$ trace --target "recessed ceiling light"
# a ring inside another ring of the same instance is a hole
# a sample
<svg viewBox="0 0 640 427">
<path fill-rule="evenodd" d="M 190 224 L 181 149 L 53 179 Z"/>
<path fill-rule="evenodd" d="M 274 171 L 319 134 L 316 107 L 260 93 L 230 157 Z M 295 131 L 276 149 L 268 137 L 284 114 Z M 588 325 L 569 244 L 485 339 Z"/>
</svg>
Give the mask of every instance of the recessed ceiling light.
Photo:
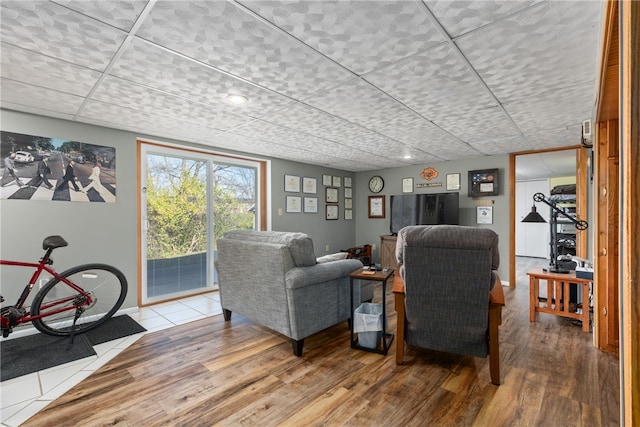
<svg viewBox="0 0 640 427">
<path fill-rule="evenodd" d="M 410 159 L 413 157 L 410 155 L 404 155 L 404 157 L 402 158 L 406 159 Z"/>
<path fill-rule="evenodd" d="M 248 102 L 248 98 L 244 96 L 240 95 L 233 94 L 226 96 L 226 100 L 229 104 L 236 105 L 240 105 L 245 103 Z"/>
</svg>

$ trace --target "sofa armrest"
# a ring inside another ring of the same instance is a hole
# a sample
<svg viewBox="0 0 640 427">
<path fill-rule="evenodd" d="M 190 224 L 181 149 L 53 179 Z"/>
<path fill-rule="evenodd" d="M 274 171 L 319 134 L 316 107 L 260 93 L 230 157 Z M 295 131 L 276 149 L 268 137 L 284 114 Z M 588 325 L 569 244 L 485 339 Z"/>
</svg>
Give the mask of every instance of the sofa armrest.
<svg viewBox="0 0 640 427">
<path fill-rule="evenodd" d="M 299 288 L 346 277 L 352 272 L 364 266 L 358 259 L 346 259 L 342 260 L 317 264 L 312 266 L 302 267 L 295 267 L 289 270 L 285 275 L 286 288 L 291 289 Z"/>
</svg>

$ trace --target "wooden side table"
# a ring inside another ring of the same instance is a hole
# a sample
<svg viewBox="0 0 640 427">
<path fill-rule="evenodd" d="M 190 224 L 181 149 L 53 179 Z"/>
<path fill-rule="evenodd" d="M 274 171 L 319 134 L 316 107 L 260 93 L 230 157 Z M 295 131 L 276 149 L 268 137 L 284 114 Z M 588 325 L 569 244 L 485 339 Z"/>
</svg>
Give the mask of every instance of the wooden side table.
<svg viewBox="0 0 640 427">
<path fill-rule="evenodd" d="M 388 269 L 385 271 L 370 271 L 362 268 L 355 271 L 350 274 L 350 291 L 351 323 L 351 348 L 363 350 L 386 355 L 394 338 L 393 334 L 387 333 L 386 329 L 387 325 L 386 310 L 386 285 L 388 280 L 394 273 L 394 269 Z M 382 346 L 378 345 L 374 348 L 363 347 L 357 344 L 354 335 L 354 317 L 353 313 L 354 297 L 354 279 L 374 281 L 382 283 L 382 315 L 383 319 L 382 342 Z"/>
<path fill-rule="evenodd" d="M 583 332 L 590 332 L 590 322 L 589 287 L 593 280 L 585 278 L 577 278 L 574 271 L 567 274 L 554 273 L 545 271 L 541 268 L 534 268 L 527 272 L 530 278 L 530 322 L 536 322 L 535 316 L 537 312 L 547 313 L 559 316 L 581 320 Z M 583 300 L 581 313 L 573 312 L 570 311 L 569 297 L 570 293 L 570 284 L 576 284 L 582 287 L 582 292 Z M 547 284 L 547 295 L 546 304 L 542 305 L 543 301 L 539 301 L 539 290 L 540 280 L 546 280 Z"/>
</svg>

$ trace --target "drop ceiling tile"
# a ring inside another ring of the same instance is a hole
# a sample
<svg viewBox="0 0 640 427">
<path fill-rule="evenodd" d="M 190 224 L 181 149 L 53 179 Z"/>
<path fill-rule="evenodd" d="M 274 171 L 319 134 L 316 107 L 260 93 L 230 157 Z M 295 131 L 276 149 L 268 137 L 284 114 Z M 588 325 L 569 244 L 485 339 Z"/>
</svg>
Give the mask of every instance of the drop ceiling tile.
<svg viewBox="0 0 640 427">
<path fill-rule="evenodd" d="M 220 139 L 228 138 L 235 135 L 239 138 L 234 140 L 233 149 L 251 153 L 284 159 L 299 161 L 304 161 L 299 159 L 305 159 L 313 155 L 313 152 L 301 146 L 295 147 L 266 140 L 259 138 L 253 138 L 229 132 L 225 134 L 217 136 L 215 140 Z"/>
<path fill-rule="evenodd" d="M 255 140 L 258 139 L 291 147 L 306 147 L 309 152 L 317 153 L 334 156 L 340 156 L 341 151 L 344 151 L 344 147 L 336 143 L 329 140 L 300 132 L 296 130 L 280 126 L 260 120 L 256 120 L 236 128 L 232 132 Z"/>
<path fill-rule="evenodd" d="M 343 118 L 354 123 L 374 130 L 392 117 L 398 117 L 398 120 L 412 120 L 415 114 L 383 92 L 361 79 L 356 78 L 317 95 L 306 101 L 310 105 Z"/>
<path fill-rule="evenodd" d="M 438 20 L 450 37 L 454 38 L 460 35 L 489 24 L 528 7 L 538 2 L 535 1 L 525 1 L 521 0 L 517 1 L 510 0 L 502 1 L 495 1 L 485 0 L 481 1 L 473 0 L 460 1 L 444 0 L 426 0 L 425 2 L 433 14 Z"/>
<path fill-rule="evenodd" d="M 497 107 L 467 112 L 454 112 L 447 116 L 441 116 L 433 122 L 447 132 L 462 140 L 469 142 L 511 136 L 517 134 L 518 130 L 512 121 L 502 108 L 498 107 Z"/>
<path fill-rule="evenodd" d="M 0 36 L 3 42 L 82 66 L 96 70 L 103 71 L 109 63 L 125 38 L 126 34 L 110 26 L 56 4 L 43 1 L 9 1 L 3 0 L 1 12 L 2 21 Z"/>
<path fill-rule="evenodd" d="M 140 37 L 248 80 L 259 85 L 289 96 L 302 98 L 352 77 L 351 73 L 269 24 L 230 2 L 182 2 L 161 0 L 156 3 L 137 33 Z"/>
<path fill-rule="evenodd" d="M 524 132 L 524 134 L 534 150 L 542 150 L 550 148 L 579 145 L 581 142 L 581 124 L 552 129 L 536 130 Z"/>
<path fill-rule="evenodd" d="M 78 96 L 57 91 L 37 86 L 27 84 L 3 78 L 0 83 L 1 87 L 1 95 L 2 106 L 6 103 L 12 103 L 29 107 L 39 108 L 44 111 L 50 111 L 51 113 L 68 114 L 72 115 L 76 113 L 85 99 Z"/>
<path fill-rule="evenodd" d="M 220 72 L 208 66 L 188 59 L 139 39 L 135 39 L 127 48 L 116 65 L 112 68 L 112 74 L 119 77 L 166 92 L 185 97 L 236 113 L 257 117 L 261 117 L 290 104 L 294 101 L 286 97 L 253 85 Z M 246 96 L 250 100 L 244 104 L 235 106 L 227 104 L 224 99 L 230 94 Z"/>
<path fill-rule="evenodd" d="M 461 113 L 483 109 L 498 104 L 481 83 L 465 61 L 456 52 L 450 43 L 443 43 L 427 51 L 423 52 L 367 75 L 365 79 L 375 86 L 430 120 L 448 116 L 453 112 Z"/>
<path fill-rule="evenodd" d="M 215 134 L 220 132 L 214 129 L 196 125 L 190 122 L 181 121 L 176 119 L 169 120 L 165 117 L 152 114 L 148 112 L 133 109 L 97 101 L 88 101 L 79 115 L 83 119 L 89 119 L 95 122 L 110 123 L 112 127 L 139 133 L 147 133 L 151 135 L 161 136 L 174 138 L 192 142 L 199 139 L 204 135 L 209 134 Z"/>
<path fill-rule="evenodd" d="M 505 108 L 514 121 L 523 132 L 533 132 L 543 129 L 571 126 L 581 126 L 582 122 L 594 116 L 594 107 L 592 103 L 595 82 L 591 81 L 552 91 L 543 92 L 536 96 L 530 97 L 526 100 L 505 104 Z M 559 98 L 565 102 L 559 103 Z"/>
<path fill-rule="evenodd" d="M 470 142 L 470 145 L 485 155 L 497 155 L 507 153 L 511 153 L 532 150 L 532 146 L 523 135 L 515 135 L 510 137 L 500 138 L 494 138 L 487 140 Z"/>
<path fill-rule="evenodd" d="M 80 1 L 76 0 L 54 0 L 54 2 L 83 14 L 91 17 L 125 31 L 130 31 L 142 11 L 148 2 L 148 0 L 84 0 Z"/>
<path fill-rule="evenodd" d="M 224 131 L 245 123 L 251 119 L 246 116 L 236 114 L 183 98 L 110 76 L 106 78 L 91 97 L 96 100 L 150 113 L 155 115 L 200 125 Z"/>
<path fill-rule="evenodd" d="M 47 56 L 22 49 L 8 44 L 2 43 L 0 47 L 2 54 L 0 58 L 0 75 L 5 78 L 66 93 L 84 96 L 90 92 L 102 74 L 95 71 Z"/>
<path fill-rule="evenodd" d="M 574 2 L 553 1 L 540 4 L 459 38 L 456 42 L 460 49 L 500 101 L 504 103 L 525 99 L 542 91 L 558 89 L 581 82 L 594 80 L 596 76 L 599 45 L 601 2 L 581 2 L 578 8 Z"/>
<path fill-rule="evenodd" d="M 390 116 L 386 121 L 382 121 L 374 126 L 372 128 L 408 146 L 408 150 L 416 149 L 432 155 L 441 160 L 449 160 L 462 157 L 467 157 L 471 154 L 477 154 L 474 150 L 457 137 L 443 130 L 429 121 L 414 113 L 392 116 Z"/>
<path fill-rule="evenodd" d="M 301 103 L 295 103 L 280 110 L 275 114 L 268 117 L 266 121 L 329 140 L 344 145 L 359 149 L 384 150 L 401 143 L 383 135 L 305 104 Z"/>
<path fill-rule="evenodd" d="M 67 114 L 57 111 L 48 110 L 41 108 L 37 106 L 28 106 L 21 103 L 6 101 L 3 98 L 1 105 L 2 108 L 8 110 L 13 110 L 26 113 L 37 115 L 62 119 L 67 120 L 74 120 L 74 114 Z"/>
<path fill-rule="evenodd" d="M 377 1 L 344 2 L 330 1 L 240 1 L 247 7 L 313 48 L 359 75 L 369 72 L 442 42 L 444 39 L 431 20 L 417 2 Z"/>
</svg>

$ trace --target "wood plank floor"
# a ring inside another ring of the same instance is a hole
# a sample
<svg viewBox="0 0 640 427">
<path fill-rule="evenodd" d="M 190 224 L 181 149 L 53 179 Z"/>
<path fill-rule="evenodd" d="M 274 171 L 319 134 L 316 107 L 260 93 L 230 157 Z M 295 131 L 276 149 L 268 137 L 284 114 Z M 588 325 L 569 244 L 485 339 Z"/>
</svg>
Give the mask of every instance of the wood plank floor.
<svg viewBox="0 0 640 427">
<path fill-rule="evenodd" d="M 488 360 L 407 348 L 404 366 L 395 365 L 395 343 L 387 356 L 350 349 L 347 322 L 307 338 L 301 359 L 293 356 L 289 340 L 234 314 L 230 323 L 217 316 L 147 335 L 28 421 L 27 426 L 169 426 L 306 425 L 392 426 L 619 426 L 619 369 L 617 356 L 598 351 L 591 344 L 592 336 L 565 319 L 539 313 L 537 322 L 529 323 L 527 269 L 531 264 L 542 265 L 542 259 L 519 259 L 517 289 L 505 288 L 506 303 L 500 334 L 502 386 L 491 385 Z M 390 329 L 395 332 L 396 320 L 390 295 L 387 299 Z"/>
</svg>

